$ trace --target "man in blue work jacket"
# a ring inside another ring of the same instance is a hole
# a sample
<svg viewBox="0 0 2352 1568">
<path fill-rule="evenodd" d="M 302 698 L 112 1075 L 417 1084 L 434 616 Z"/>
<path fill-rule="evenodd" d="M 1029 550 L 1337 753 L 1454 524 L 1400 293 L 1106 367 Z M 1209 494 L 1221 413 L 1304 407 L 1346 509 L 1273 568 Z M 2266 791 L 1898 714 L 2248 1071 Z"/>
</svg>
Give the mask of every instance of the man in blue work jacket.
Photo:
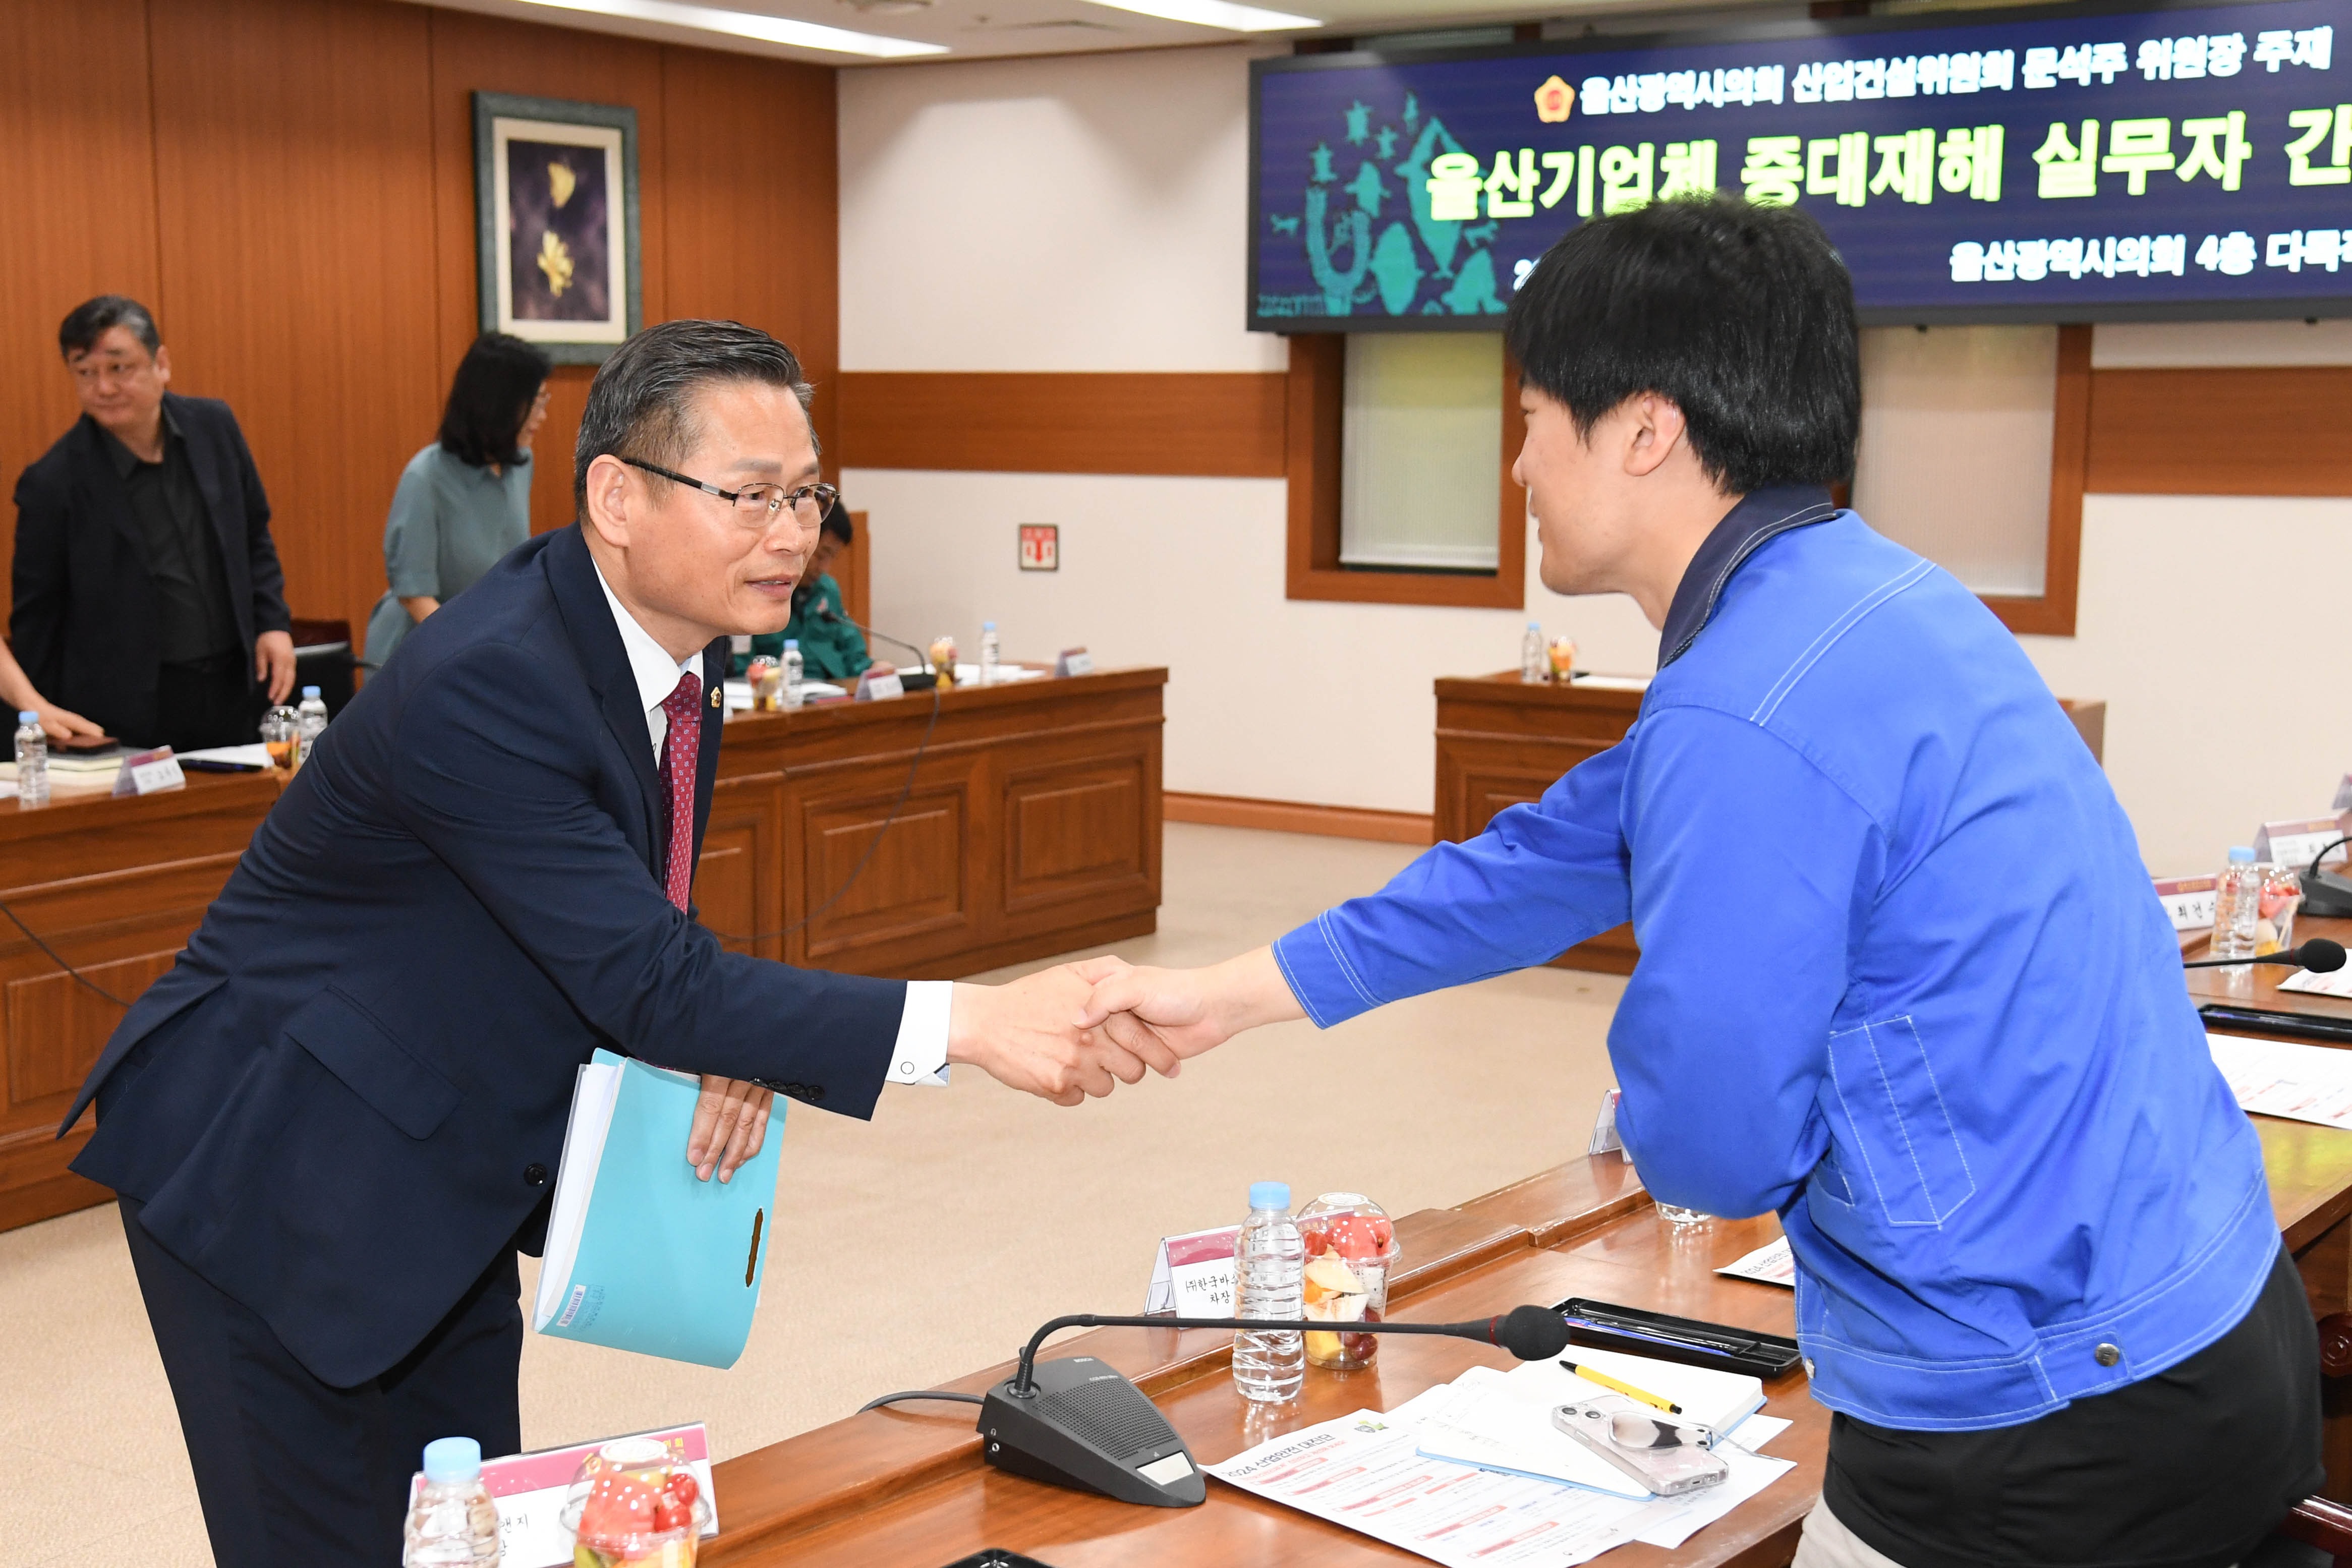
<svg viewBox="0 0 2352 1568">
<path fill-rule="evenodd" d="M 2179 1568 L 2231 1563 L 2322 1480 L 2315 1330 L 2273 1215 L 2257 1137 L 2212 1064 L 2129 823 L 2096 765 L 2013 638 L 1966 587 L 1834 505 L 1825 486 L 1852 474 L 1860 413 L 1852 283 L 1817 224 L 1795 210 L 1674 201 L 1580 225 L 1549 250 L 1512 303 L 1506 335 L 1522 370 L 1527 439 L 1515 468 L 1540 527 L 1543 581 L 1559 593 L 1629 592 L 1662 635 L 1658 670 L 1628 737 L 1465 843 L 1434 846 L 1376 894 L 1345 903 L 1257 952 L 1196 972 L 1138 970 L 1102 981 L 1086 1015 L 1150 1056 L 1203 1051 L 1246 1027 L 1303 1016 L 1326 1028 L 1384 1002 L 1537 964 L 1630 917 L 1643 951 L 1610 1030 L 1623 1140 L 1655 1197 L 1722 1216 L 1778 1212 L 1797 1259 L 1796 1319 L 1816 1398 L 1834 1411 L 1823 1499 L 1807 1523 L 1800 1568 L 2070 1563 Z"/>
</svg>

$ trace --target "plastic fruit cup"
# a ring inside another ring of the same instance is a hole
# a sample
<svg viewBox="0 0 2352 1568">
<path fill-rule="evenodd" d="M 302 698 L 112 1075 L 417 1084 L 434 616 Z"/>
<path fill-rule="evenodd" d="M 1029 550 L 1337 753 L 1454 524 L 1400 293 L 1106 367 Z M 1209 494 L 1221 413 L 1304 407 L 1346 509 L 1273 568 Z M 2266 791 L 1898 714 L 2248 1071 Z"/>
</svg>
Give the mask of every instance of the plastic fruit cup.
<svg viewBox="0 0 2352 1568">
<path fill-rule="evenodd" d="M 583 1461 L 559 1516 L 561 1525 L 573 1535 L 573 1568 L 694 1568 L 701 1528 L 709 1519 L 709 1506 L 690 1467 L 677 1459 L 668 1447 L 655 1438 L 635 1437 L 606 1443 Z"/>
<path fill-rule="evenodd" d="M 1325 1368 L 1351 1369 L 1369 1365 L 1376 1359 L 1381 1335 L 1346 1330 L 1345 1323 L 1377 1322 L 1384 1320 L 1388 1281 L 1400 1256 L 1391 1220 L 1379 1206 L 1358 1193 L 1326 1193 L 1300 1212 L 1297 1222 L 1307 1250 L 1303 1290 L 1303 1317 L 1334 1323 L 1330 1331 L 1307 1331 L 1303 1337 L 1308 1363 Z"/>
</svg>

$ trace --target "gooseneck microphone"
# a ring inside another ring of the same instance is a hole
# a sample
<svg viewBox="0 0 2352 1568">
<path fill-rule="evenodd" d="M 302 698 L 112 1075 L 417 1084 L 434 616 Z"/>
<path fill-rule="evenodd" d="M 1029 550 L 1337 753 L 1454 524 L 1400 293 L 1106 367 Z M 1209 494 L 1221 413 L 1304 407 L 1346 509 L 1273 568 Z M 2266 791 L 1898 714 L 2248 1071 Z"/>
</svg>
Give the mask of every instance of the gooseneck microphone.
<svg viewBox="0 0 2352 1568">
<path fill-rule="evenodd" d="M 1080 1356 L 1037 1363 L 1037 1354 L 1046 1337 L 1065 1328 L 1126 1327 L 1225 1330 L 1259 1333 L 1318 1332 L 1421 1334 L 1462 1338 L 1507 1350 L 1523 1362 L 1559 1356 L 1570 1343 L 1570 1330 L 1559 1311 L 1525 1304 L 1502 1316 L 1455 1323 L 1221 1319 L 1083 1314 L 1058 1317 L 1042 1326 L 1023 1349 L 1015 1375 L 988 1391 L 977 1426 L 987 1462 L 1014 1474 L 1143 1505 L 1186 1508 L 1205 1501 L 1206 1485 L 1181 1437 L 1147 1396 L 1121 1374 L 1096 1357 Z"/>
<path fill-rule="evenodd" d="M 2184 962 L 2184 967 L 2232 967 L 2249 964 L 2284 965 L 2302 968 L 2314 973 L 2332 973 L 2345 967 L 2347 956 L 2346 948 L 2336 942 L 2324 938 L 2312 938 L 2298 946 L 2265 956 L 2239 958 L 2219 958 Z"/>
<path fill-rule="evenodd" d="M 835 609 L 830 603 L 819 599 L 811 607 L 817 618 L 850 626 L 868 637 L 889 643 L 915 655 L 919 674 L 929 677 L 934 672 L 926 653 L 913 644 L 856 622 Z M 902 675 L 902 684 L 909 689 L 921 689 L 929 681 L 909 681 Z"/>
</svg>

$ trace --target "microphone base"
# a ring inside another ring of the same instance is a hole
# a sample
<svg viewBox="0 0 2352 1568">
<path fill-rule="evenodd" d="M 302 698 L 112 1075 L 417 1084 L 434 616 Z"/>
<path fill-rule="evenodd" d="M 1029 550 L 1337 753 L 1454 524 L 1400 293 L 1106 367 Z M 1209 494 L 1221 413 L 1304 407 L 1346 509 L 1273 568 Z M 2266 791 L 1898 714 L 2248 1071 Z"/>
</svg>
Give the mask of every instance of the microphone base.
<svg viewBox="0 0 2352 1568">
<path fill-rule="evenodd" d="M 899 670 L 898 675 L 902 690 L 908 692 L 928 691 L 933 688 L 937 683 L 937 675 L 931 673 Z"/>
<path fill-rule="evenodd" d="M 1198 1506 L 1206 1500 L 1205 1480 L 1182 1441 L 1152 1403 L 1123 1375 L 1093 1356 L 1039 1362 L 1034 1369 L 1034 1388 L 1024 1397 L 1012 1395 L 1013 1378 L 992 1387 L 986 1396 L 976 1428 L 983 1440 L 983 1457 L 990 1465 L 1026 1478 L 1140 1505 L 1176 1508 Z"/>
</svg>

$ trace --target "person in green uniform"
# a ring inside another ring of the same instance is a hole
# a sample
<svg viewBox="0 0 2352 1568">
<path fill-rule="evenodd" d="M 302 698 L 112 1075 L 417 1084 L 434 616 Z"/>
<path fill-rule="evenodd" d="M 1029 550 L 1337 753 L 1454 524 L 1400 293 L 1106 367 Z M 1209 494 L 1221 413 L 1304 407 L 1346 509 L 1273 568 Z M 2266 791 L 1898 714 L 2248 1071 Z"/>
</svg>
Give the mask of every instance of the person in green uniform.
<svg viewBox="0 0 2352 1568">
<path fill-rule="evenodd" d="M 528 538 L 532 442 L 546 416 L 551 361 L 542 350 L 512 336 L 485 333 L 469 349 L 457 370 L 436 441 L 415 455 L 403 472 L 391 505 L 383 543 L 389 589 L 371 612 L 366 631 L 365 666 L 380 668 L 413 626 L 487 573 L 492 565 Z"/>
<path fill-rule="evenodd" d="M 845 507 L 838 498 L 823 518 L 818 542 L 793 597 L 793 618 L 780 633 L 753 635 L 749 652 L 736 655 L 733 673 L 741 674 L 753 656 L 780 659 L 785 640 L 796 640 L 803 660 L 803 679 L 851 684 L 874 664 L 862 635 L 847 618 L 839 586 L 827 570 L 833 561 L 854 540 L 854 528 Z"/>
</svg>

